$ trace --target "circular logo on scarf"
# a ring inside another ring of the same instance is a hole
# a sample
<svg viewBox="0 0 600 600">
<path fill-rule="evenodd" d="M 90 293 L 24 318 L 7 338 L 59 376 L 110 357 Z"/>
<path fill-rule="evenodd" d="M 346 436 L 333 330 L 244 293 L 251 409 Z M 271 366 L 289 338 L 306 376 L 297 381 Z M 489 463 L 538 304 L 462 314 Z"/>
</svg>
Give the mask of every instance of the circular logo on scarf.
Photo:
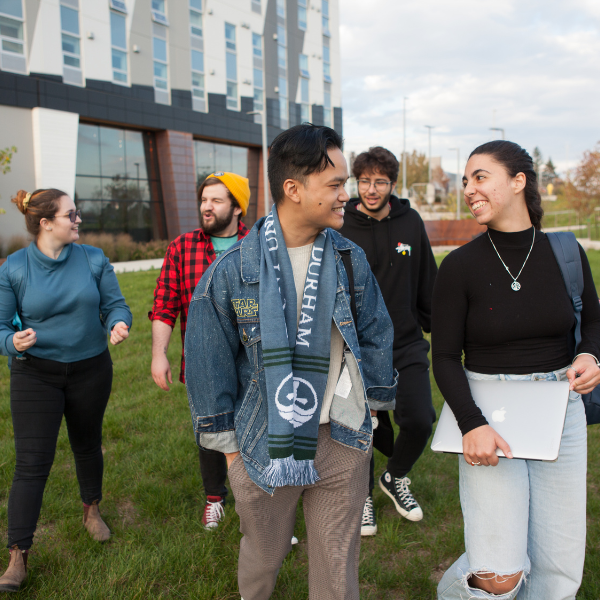
<svg viewBox="0 0 600 600">
<path fill-rule="evenodd" d="M 280 383 L 277 389 L 275 397 L 275 402 L 281 417 L 288 421 L 296 428 L 302 425 L 310 420 L 315 412 L 317 407 L 317 396 L 313 387 L 307 380 L 297 377 L 293 377 L 293 392 L 286 393 L 284 398 L 280 398 L 280 394 L 285 385 L 292 377 L 292 372 Z"/>
</svg>

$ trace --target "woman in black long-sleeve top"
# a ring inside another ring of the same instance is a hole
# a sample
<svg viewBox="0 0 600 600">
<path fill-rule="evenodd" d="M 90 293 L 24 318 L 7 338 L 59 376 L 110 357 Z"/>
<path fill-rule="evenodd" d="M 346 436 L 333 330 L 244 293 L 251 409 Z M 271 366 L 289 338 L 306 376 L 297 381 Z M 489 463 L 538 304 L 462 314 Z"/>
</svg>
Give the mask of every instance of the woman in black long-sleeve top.
<svg viewBox="0 0 600 600">
<path fill-rule="evenodd" d="M 465 529 L 466 553 L 446 572 L 438 588 L 438 598 L 448 600 L 464 597 L 487 598 L 494 593 L 504 599 L 559 600 L 574 598 L 581 582 L 585 551 L 586 425 L 580 394 L 589 393 L 600 381 L 600 310 L 591 271 L 584 251 L 580 248 L 584 277 L 582 340 L 575 358 L 569 350 L 574 320 L 573 308 L 547 237 L 539 230 L 543 213 L 531 156 L 516 144 L 497 140 L 479 147 L 471 154 L 464 175 L 465 200 L 475 219 L 488 227 L 488 232 L 452 253 L 442 263 L 434 289 L 432 317 L 433 369 L 440 389 L 456 417 L 463 436 L 463 455 L 460 459 L 460 490 Z M 508 444 L 489 425 L 471 396 L 468 379 L 499 379 L 570 380 L 571 392 L 559 458 L 555 463 L 512 459 Z M 510 458 L 496 457 L 497 446 Z M 460 359 L 464 350 L 464 369 Z"/>
</svg>

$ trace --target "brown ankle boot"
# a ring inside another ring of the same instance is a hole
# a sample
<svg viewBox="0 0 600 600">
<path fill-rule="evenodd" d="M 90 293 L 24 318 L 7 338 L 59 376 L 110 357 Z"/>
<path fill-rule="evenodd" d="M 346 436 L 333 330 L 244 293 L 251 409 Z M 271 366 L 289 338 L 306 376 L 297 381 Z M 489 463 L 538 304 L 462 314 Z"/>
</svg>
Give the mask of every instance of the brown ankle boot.
<svg viewBox="0 0 600 600">
<path fill-rule="evenodd" d="M 98 501 L 96 500 L 89 506 L 84 506 L 83 524 L 93 539 L 97 541 L 107 541 L 110 537 L 110 530 L 101 517 L 98 506 Z"/>
<path fill-rule="evenodd" d="M 28 551 L 23 552 L 15 545 L 10 550 L 10 559 L 8 567 L 6 571 L 2 577 L 0 577 L 0 592 L 17 592 L 21 584 L 25 579 L 27 575 L 27 563 Z"/>
</svg>

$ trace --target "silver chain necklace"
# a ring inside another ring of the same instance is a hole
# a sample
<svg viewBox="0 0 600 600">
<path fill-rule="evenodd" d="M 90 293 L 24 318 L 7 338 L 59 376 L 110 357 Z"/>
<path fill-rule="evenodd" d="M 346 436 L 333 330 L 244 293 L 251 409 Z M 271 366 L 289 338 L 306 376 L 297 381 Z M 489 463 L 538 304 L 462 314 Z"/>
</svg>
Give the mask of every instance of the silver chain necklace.
<svg viewBox="0 0 600 600">
<path fill-rule="evenodd" d="M 514 292 L 521 290 L 521 284 L 517 281 L 532 251 L 535 239 L 535 228 L 533 228 L 533 238 L 531 246 L 526 258 L 519 272 L 516 277 L 513 276 L 508 267 L 504 262 L 501 257 L 495 245 L 492 240 L 488 229 L 488 237 L 493 246 L 495 251 L 506 270 L 510 276 L 513 280 L 511 287 Z"/>
</svg>

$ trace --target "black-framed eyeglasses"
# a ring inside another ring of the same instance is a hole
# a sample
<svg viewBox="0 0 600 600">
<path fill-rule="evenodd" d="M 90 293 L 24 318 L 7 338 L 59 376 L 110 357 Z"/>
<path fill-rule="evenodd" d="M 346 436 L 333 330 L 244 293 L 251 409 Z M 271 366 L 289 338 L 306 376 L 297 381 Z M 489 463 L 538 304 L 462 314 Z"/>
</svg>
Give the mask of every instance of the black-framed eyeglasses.
<svg viewBox="0 0 600 600">
<path fill-rule="evenodd" d="M 77 218 L 81 218 L 81 210 L 75 210 L 77 211 L 72 211 L 64 215 L 58 215 L 56 216 L 68 217 L 71 222 L 72 223 L 76 223 Z"/>
<path fill-rule="evenodd" d="M 368 191 L 373 184 L 376 190 L 376 191 L 381 193 L 386 192 L 388 187 L 392 182 L 383 180 L 376 180 L 375 182 L 365 179 L 357 179 L 358 191 L 364 192 Z"/>
</svg>

